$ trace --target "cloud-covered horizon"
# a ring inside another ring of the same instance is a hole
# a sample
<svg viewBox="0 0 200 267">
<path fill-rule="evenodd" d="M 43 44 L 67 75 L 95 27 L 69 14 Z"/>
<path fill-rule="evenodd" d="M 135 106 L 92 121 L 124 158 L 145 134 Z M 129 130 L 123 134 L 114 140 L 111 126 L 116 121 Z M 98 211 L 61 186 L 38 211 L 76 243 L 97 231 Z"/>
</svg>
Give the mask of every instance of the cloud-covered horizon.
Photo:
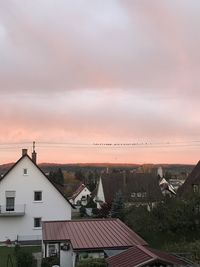
<svg viewBox="0 0 200 267">
<path fill-rule="evenodd" d="M 150 1 L 140 0 L 103 1 L 99 0 L 78 1 L 68 0 L 30 0 L 21 2 L 16 0 L 0 1 L 0 92 L 1 102 L 0 109 L 2 126 L 0 132 L 0 143 L 7 142 L 18 142 L 34 140 L 40 142 L 44 141 L 83 142 L 91 143 L 95 142 L 164 141 L 180 141 L 197 140 L 200 134 L 200 110 L 198 101 L 200 96 L 200 83 L 199 79 L 200 57 L 199 51 L 200 43 L 199 25 L 200 21 L 200 2 L 196 0 L 170 0 L 166 1 L 154 0 Z M 141 163 L 154 160 L 160 161 L 195 162 L 199 159 L 197 151 L 186 151 L 184 157 L 181 151 L 172 150 L 171 154 L 163 150 L 159 152 L 140 151 L 132 153 L 125 152 L 121 153 L 120 162 L 124 160 L 131 162 L 133 154 Z M 114 160 L 119 161 L 115 156 L 116 152 L 94 155 L 94 151 L 88 151 L 87 156 L 85 151 L 70 152 L 73 160 L 86 162 L 94 159 L 104 161 Z M 55 156 L 64 162 L 64 156 L 70 161 L 70 157 L 62 151 Z M 50 157 L 46 152 L 43 162 Z"/>
</svg>

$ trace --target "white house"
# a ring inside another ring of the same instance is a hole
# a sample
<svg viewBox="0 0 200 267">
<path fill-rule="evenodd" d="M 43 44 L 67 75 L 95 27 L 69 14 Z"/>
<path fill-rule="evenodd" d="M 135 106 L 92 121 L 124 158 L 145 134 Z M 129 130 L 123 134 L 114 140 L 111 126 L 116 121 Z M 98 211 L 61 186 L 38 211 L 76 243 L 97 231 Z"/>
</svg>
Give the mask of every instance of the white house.
<svg viewBox="0 0 200 267">
<path fill-rule="evenodd" d="M 157 171 L 158 177 L 160 177 L 159 184 L 160 187 L 163 195 L 165 196 L 168 195 L 173 196 L 171 195 L 176 195 L 175 189 L 174 188 L 164 177 L 162 167 L 159 167 Z"/>
<path fill-rule="evenodd" d="M 173 196 L 171 195 L 176 195 L 176 193 L 174 188 L 164 177 L 162 178 L 161 179 L 159 183 L 162 193 L 164 196 L 168 195 Z"/>
<path fill-rule="evenodd" d="M 71 211 L 73 206 L 54 183 L 52 183 L 49 179 L 36 164 L 36 155 L 35 150 L 32 154 L 32 160 L 28 155 L 26 149 L 22 149 L 22 156 L 0 180 L 0 241 L 4 241 L 8 239 L 12 241 L 17 240 L 30 240 L 41 239 L 42 233 L 42 227 L 41 222 L 44 220 L 71 220 Z"/>
<path fill-rule="evenodd" d="M 77 189 L 72 196 L 72 197 L 69 198 L 69 201 L 74 205 L 81 205 L 86 206 L 88 202 L 88 200 L 91 194 L 91 191 L 83 184 L 81 184 Z"/>
</svg>

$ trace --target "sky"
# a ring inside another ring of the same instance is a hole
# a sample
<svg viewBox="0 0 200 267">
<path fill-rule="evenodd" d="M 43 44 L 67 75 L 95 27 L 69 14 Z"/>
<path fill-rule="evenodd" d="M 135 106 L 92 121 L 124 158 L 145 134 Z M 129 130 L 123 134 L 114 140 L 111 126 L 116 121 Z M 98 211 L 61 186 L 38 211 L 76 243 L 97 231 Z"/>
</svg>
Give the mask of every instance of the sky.
<svg viewBox="0 0 200 267">
<path fill-rule="evenodd" d="M 1 120 L 0 135 L 0 164 L 17 160 L 21 154 L 21 148 L 27 147 L 31 153 L 31 142 L 36 141 L 39 162 L 58 162 L 62 163 L 81 162 L 170 163 L 196 163 L 200 158 L 200 81 L 199 77 L 200 63 L 200 30 L 200 0 L 194 0 L 42 0 L 0 0 L 0 116 Z M 153 145 L 123 146 L 91 146 L 95 143 L 126 143 L 151 144 Z"/>
</svg>

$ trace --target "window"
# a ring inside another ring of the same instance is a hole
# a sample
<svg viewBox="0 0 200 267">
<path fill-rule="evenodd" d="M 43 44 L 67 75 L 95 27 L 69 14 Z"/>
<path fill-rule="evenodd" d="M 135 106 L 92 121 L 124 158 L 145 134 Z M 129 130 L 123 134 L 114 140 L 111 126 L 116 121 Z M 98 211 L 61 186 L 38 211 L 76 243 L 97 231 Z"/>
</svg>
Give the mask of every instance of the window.
<svg viewBox="0 0 200 267">
<path fill-rule="evenodd" d="M 198 203 L 196 206 L 195 204 L 194 210 L 195 214 L 200 214 L 200 205 Z"/>
<path fill-rule="evenodd" d="M 50 244 L 48 245 L 49 253 L 50 258 L 52 256 L 56 256 L 57 255 L 56 244 Z"/>
<path fill-rule="evenodd" d="M 42 191 L 35 191 L 34 194 L 34 201 L 42 201 Z"/>
<path fill-rule="evenodd" d="M 142 192 L 142 197 L 146 198 L 145 197 L 147 196 L 146 192 Z"/>
<path fill-rule="evenodd" d="M 14 205 L 15 201 L 15 198 L 13 197 L 7 197 L 6 200 L 6 211 L 14 211 L 14 209 L 15 203 Z"/>
<path fill-rule="evenodd" d="M 34 218 L 34 228 L 41 228 L 41 217 L 36 217 L 38 218 Z"/>
<path fill-rule="evenodd" d="M 193 192 L 196 193 L 199 191 L 199 186 L 195 184 L 193 186 Z"/>
<path fill-rule="evenodd" d="M 28 175 L 28 171 L 27 168 L 24 168 L 23 170 L 23 174 L 26 175 Z"/>
<path fill-rule="evenodd" d="M 5 192 L 6 198 L 6 211 L 14 211 L 15 205 L 15 191 L 7 191 Z"/>
</svg>

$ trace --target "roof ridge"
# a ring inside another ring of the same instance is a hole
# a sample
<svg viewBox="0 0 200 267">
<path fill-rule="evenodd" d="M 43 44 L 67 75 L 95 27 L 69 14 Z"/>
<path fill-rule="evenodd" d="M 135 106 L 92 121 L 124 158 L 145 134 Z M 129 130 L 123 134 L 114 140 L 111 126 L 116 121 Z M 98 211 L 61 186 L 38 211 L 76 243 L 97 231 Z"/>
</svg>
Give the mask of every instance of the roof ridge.
<svg viewBox="0 0 200 267">
<path fill-rule="evenodd" d="M 28 154 L 25 154 L 21 156 L 14 164 L 4 175 L 0 180 L 0 182 L 11 172 L 20 161 L 26 157 L 30 160 L 33 164 L 44 176 L 56 189 L 70 205 L 71 207 L 75 209 L 74 205 L 72 204 L 64 194 L 57 186 L 54 182 L 52 182 L 49 178 L 41 169 L 32 159 Z"/>
<path fill-rule="evenodd" d="M 121 221 L 117 218 L 90 218 L 86 219 L 80 219 L 64 220 L 59 220 L 43 221 L 43 223 L 47 223 L 60 222 L 79 222 L 94 221 L 117 221 L 117 220 Z"/>
</svg>

